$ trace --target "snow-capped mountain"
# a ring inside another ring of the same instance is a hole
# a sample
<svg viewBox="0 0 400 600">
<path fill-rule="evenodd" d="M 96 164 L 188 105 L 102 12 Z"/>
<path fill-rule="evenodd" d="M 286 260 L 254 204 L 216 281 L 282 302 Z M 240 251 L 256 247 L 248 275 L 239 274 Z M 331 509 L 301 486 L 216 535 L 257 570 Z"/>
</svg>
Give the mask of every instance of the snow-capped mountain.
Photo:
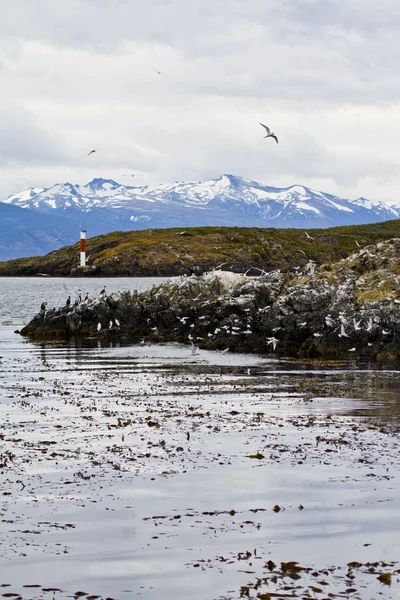
<svg viewBox="0 0 400 600">
<path fill-rule="evenodd" d="M 169 184 L 136 187 L 123 185 L 111 180 L 97 178 L 82 186 L 68 183 L 56 184 L 49 188 L 31 188 L 6 199 L 4 203 L 33 211 L 63 218 L 88 229 L 88 237 L 118 229 L 122 230 L 213 225 L 275 227 L 324 227 L 381 221 L 400 218 L 400 207 L 361 198 L 354 200 L 344 199 L 299 185 L 283 188 L 270 187 L 248 179 L 231 175 L 223 175 L 219 178 L 197 183 L 176 182 Z"/>
</svg>

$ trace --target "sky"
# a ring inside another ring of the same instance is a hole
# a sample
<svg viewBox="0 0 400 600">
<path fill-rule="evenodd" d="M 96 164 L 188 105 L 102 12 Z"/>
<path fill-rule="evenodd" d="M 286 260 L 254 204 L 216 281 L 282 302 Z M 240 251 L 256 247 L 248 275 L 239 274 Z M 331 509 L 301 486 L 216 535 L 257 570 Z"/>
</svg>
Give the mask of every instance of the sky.
<svg viewBox="0 0 400 600">
<path fill-rule="evenodd" d="M 131 184 L 129 173 L 142 174 L 136 185 L 186 181 L 202 181 L 228 173 L 280 187 L 300 184 L 348 198 L 364 197 L 400 203 L 400 35 L 400 2 L 394 0 L 152 0 L 0 0 L 0 200 L 31 186 L 46 187 L 63 182 L 83 184 L 97 176 Z M 280 140 L 266 139 L 259 121 L 268 125 Z"/>
</svg>

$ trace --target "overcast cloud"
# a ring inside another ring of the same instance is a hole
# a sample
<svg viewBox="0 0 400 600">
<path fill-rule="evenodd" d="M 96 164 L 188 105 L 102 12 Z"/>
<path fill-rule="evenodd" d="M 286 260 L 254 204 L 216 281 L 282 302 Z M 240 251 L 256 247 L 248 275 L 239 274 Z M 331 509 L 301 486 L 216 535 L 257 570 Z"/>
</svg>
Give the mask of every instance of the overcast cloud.
<svg viewBox="0 0 400 600">
<path fill-rule="evenodd" d="M 0 0 L 0 200 L 29 186 L 46 187 L 58 182 L 84 183 L 96 176 L 127 182 L 122 175 L 130 171 L 147 174 L 139 182 L 153 184 L 178 180 L 196 181 L 231 173 L 281 187 L 299 183 L 346 197 L 364 196 L 384 200 L 398 200 L 400 152 L 400 2 L 394 0 L 153 0 Z M 279 146 L 271 139 L 264 140 L 259 120 L 269 125 L 279 137 Z M 99 148 L 99 152 L 86 157 L 90 149 Z"/>
</svg>

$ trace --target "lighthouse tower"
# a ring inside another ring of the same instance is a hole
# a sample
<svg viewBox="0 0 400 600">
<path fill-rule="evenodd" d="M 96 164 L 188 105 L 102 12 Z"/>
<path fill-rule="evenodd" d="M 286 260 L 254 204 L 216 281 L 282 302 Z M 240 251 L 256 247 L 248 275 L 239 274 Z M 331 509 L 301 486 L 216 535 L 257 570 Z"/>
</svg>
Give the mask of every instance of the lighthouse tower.
<svg viewBox="0 0 400 600">
<path fill-rule="evenodd" d="M 86 234 L 87 230 L 82 229 L 80 233 L 80 266 L 85 268 L 86 264 Z"/>
</svg>

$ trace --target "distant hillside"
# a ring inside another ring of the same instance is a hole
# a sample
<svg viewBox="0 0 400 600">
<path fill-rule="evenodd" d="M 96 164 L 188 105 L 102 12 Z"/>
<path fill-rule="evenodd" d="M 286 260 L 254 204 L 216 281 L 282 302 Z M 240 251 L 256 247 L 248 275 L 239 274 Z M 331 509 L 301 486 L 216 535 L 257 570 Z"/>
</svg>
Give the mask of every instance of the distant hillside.
<svg viewBox="0 0 400 600">
<path fill-rule="evenodd" d="M 76 233 L 73 241 L 77 240 L 80 226 L 88 230 L 90 236 L 105 234 L 115 231 L 128 231 L 160 228 L 217 227 L 233 227 L 316 228 L 380 222 L 400 218 L 400 205 L 395 199 L 392 203 L 362 198 L 346 199 L 300 185 L 278 188 L 230 174 L 225 174 L 218 178 L 202 182 L 178 182 L 144 186 L 124 185 L 112 180 L 97 178 L 84 185 L 58 183 L 48 188 L 30 188 L 7 198 L 0 205 L 3 210 L 6 205 L 25 209 L 19 215 L 18 229 L 21 233 L 17 246 L 9 246 L 7 257 L 0 253 L 0 260 L 32 255 L 32 246 L 28 238 L 31 231 L 31 211 L 49 218 L 58 219 L 59 227 Z M 56 244 L 39 246 L 36 253 L 41 254 L 60 247 Z"/>
<path fill-rule="evenodd" d="M 41 254 L 63 246 L 67 243 L 71 243 L 79 237 L 79 228 L 62 217 L 43 214 L 16 206 L 0 203 L 0 260 L 9 260 L 18 256 L 31 256 L 35 254 Z"/>
<path fill-rule="evenodd" d="M 303 229 L 277 229 L 222 227 L 202 227 L 186 229 L 163 229 L 112 233 L 91 238 L 87 242 L 88 265 L 83 271 L 79 267 L 79 245 L 75 244 L 52 252 L 44 256 L 18 259 L 0 264 L 0 276 L 28 276 L 42 274 L 57 276 L 166 276 L 187 273 L 199 273 L 219 267 L 236 272 L 245 272 L 250 269 L 249 274 L 258 275 L 258 269 L 269 270 L 275 269 L 288 270 L 312 260 L 319 264 L 336 261 L 349 255 L 365 245 L 400 236 L 400 220 L 374 224 L 339 227 L 327 229 L 310 229 L 306 232 L 314 239 L 309 239 Z"/>
</svg>

